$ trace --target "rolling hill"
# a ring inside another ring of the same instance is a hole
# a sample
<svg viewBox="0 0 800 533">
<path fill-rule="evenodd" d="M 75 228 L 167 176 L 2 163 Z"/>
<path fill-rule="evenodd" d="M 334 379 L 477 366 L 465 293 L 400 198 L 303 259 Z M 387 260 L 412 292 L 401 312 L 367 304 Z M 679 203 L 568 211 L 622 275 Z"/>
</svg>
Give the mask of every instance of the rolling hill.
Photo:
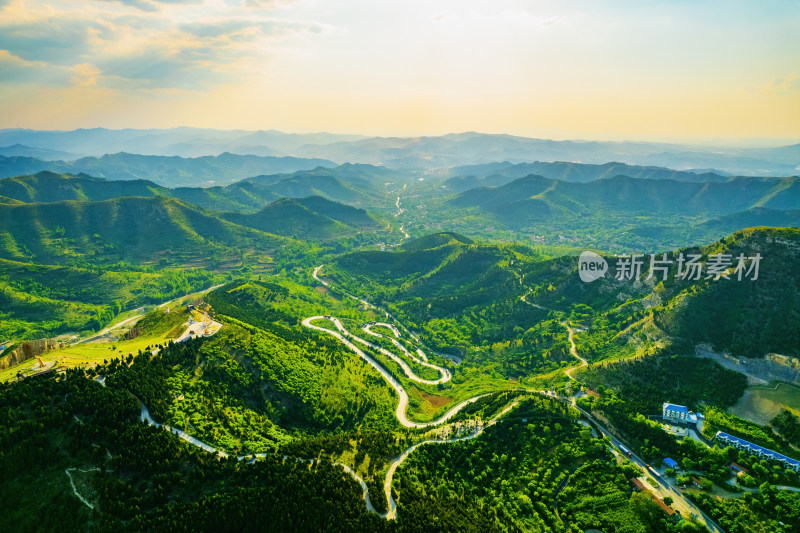
<svg viewBox="0 0 800 533">
<path fill-rule="evenodd" d="M 572 314 L 576 321 L 588 326 L 586 333 L 578 336 L 580 351 L 591 360 L 665 351 L 685 355 L 693 354 L 697 345 L 705 343 L 735 356 L 761 357 L 771 352 L 799 356 L 797 332 L 800 328 L 800 285 L 795 274 L 800 268 L 800 229 L 755 227 L 742 230 L 705 246 L 670 252 L 667 257 L 673 261 L 665 281 L 659 271 L 653 279 L 646 280 L 650 257 L 645 255 L 641 279 L 637 282 L 615 279 L 617 259 L 608 255 L 609 272 L 602 280 L 586 283 L 579 280 L 576 257 L 565 257 L 537 263 L 527 263 L 523 269 L 524 284 L 532 289 L 529 301 Z M 749 258 L 761 255 L 757 280 L 746 276 L 741 280 L 729 272 L 729 278 L 707 279 L 705 273 L 698 279 L 676 279 L 678 254 L 702 254 L 702 263 L 707 264 L 709 256 L 720 253 L 728 255 L 734 267 L 739 253 Z"/>
<path fill-rule="evenodd" d="M 270 204 L 260 211 L 252 214 L 228 213 L 221 215 L 225 219 L 239 225 L 278 235 L 291 236 L 298 238 L 328 239 L 345 237 L 363 231 L 374 231 L 382 227 L 377 220 L 365 211 L 328 200 L 319 196 L 310 196 L 305 198 L 282 198 Z"/>
<path fill-rule="evenodd" d="M 401 175 L 387 169 L 365 165 L 345 165 L 330 169 L 323 167 L 286 174 L 261 175 L 238 181 L 227 186 L 167 188 L 149 180 L 114 180 L 93 177 L 85 174 L 62 174 L 49 171 L 41 171 L 34 174 L 0 178 L 0 196 L 23 202 L 54 202 L 67 200 L 96 201 L 125 196 L 138 196 L 147 197 L 162 196 L 176 198 L 204 208 L 219 211 L 254 212 L 283 197 L 301 198 L 316 195 L 335 201 L 353 205 L 371 205 L 380 204 L 384 197 L 383 191 L 387 180 L 399 180 Z"/>
<path fill-rule="evenodd" d="M 501 161 L 520 163 L 535 161 L 569 161 L 597 164 L 618 161 L 633 165 L 650 165 L 688 170 L 697 169 L 717 169 L 731 174 L 785 176 L 798 174 L 797 145 L 762 148 L 743 148 L 727 146 L 689 145 L 645 142 L 603 142 L 538 139 L 509 135 L 468 132 L 426 137 L 371 137 L 323 133 L 293 134 L 274 131 L 231 131 L 190 128 L 136 130 L 132 129 L 116 130 L 96 128 L 70 131 L 41 131 L 18 129 L 0 130 L 0 145 L 22 144 L 30 147 L 96 156 L 121 152 L 192 157 L 218 154 L 223 151 L 240 154 L 321 158 L 341 163 L 349 162 L 387 165 L 394 168 L 442 168 L 468 164 L 483 164 Z M 18 174 L 32 173 L 43 169 L 37 168 L 13 173 Z M 155 176 L 137 176 L 154 180 Z M 64 172 L 69 170 L 50 168 L 55 171 Z"/>
<path fill-rule="evenodd" d="M 162 197 L 121 197 L 97 202 L 71 201 L 0 206 L 0 258 L 49 264 L 77 260 L 108 264 L 120 261 L 139 263 L 154 263 L 162 259 L 168 263 L 217 266 L 228 261 L 240 262 L 244 250 L 258 250 L 260 255 L 267 254 L 286 241 L 282 238 L 218 219 L 214 214 L 178 200 Z"/>
<path fill-rule="evenodd" d="M 44 161 L 30 157 L 0 157 L 0 178 L 34 173 L 44 170 L 59 173 L 86 174 L 116 180 L 126 180 L 149 179 L 163 186 L 207 186 L 215 184 L 224 185 L 259 174 L 270 174 L 336 166 L 330 161 L 315 158 L 309 159 L 268 156 L 264 157 L 224 153 L 220 155 L 190 158 L 142 155 L 121 152 L 100 157 L 87 157 L 71 161 Z"/>
<path fill-rule="evenodd" d="M 800 208 L 800 178 L 759 178 L 731 177 L 724 181 L 692 182 L 667 179 L 646 179 L 617 176 L 584 183 L 572 183 L 532 175 L 495 187 L 477 187 L 444 200 L 451 210 L 448 218 L 459 225 L 451 226 L 472 236 L 476 219 L 484 221 L 485 226 L 512 233 L 518 239 L 523 235 L 542 236 L 547 243 L 561 243 L 563 239 L 578 246 L 599 248 L 617 252 L 626 250 L 649 251 L 679 248 L 715 240 L 745 227 L 762 225 L 791 226 L 797 224 L 793 212 Z"/>
<path fill-rule="evenodd" d="M 497 187 L 529 175 L 537 175 L 558 181 L 582 183 L 621 176 L 642 179 L 664 179 L 693 182 L 726 181 L 729 177 L 720 173 L 706 172 L 702 173 L 679 171 L 661 167 L 628 165 L 623 163 L 585 164 L 559 161 L 555 162 L 512 163 L 508 162 L 453 167 L 446 173 L 452 177 L 443 182 L 448 190 L 456 193 L 480 186 Z"/>
<path fill-rule="evenodd" d="M 584 216 L 609 211 L 622 214 L 632 212 L 657 215 L 662 213 L 694 215 L 699 214 L 729 214 L 756 207 L 786 210 L 800 208 L 800 178 L 731 178 L 723 182 L 692 183 L 663 179 L 648 180 L 619 176 L 583 183 L 570 183 L 531 175 L 498 187 L 472 189 L 461 194 L 451 201 L 452 206 L 474 207 L 497 214 L 508 220 L 523 215 L 537 216 L 537 212 L 546 209 L 546 213 L 562 211 Z"/>
<path fill-rule="evenodd" d="M 150 181 L 144 180 L 111 180 L 100 178 L 96 178 L 83 174 L 75 176 L 67 174 L 60 174 L 48 171 L 42 171 L 35 174 L 5 178 L 0 179 L 0 195 L 27 203 L 57 202 L 69 200 L 84 201 L 97 201 L 110 199 L 123 196 L 135 196 L 150 197 L 158 195 L 170 195 L 169 190 Z"/>
<path fill-rule="evenodd" d="M 521 260 L 534 261 L 542 258 L 538 252 L 529 248 L 505 245 L 478 244 L 459 234 L 445 232 L 430 235 L 410 241 L 393 252 L 365 251 L 345 254 L 323 268 L 323 273 L 352 293 L 364 296 L 370 301 L 384 306 L 421 334 L 426 341 L 438 349 L 461 355 L 468 353 L 479 360 L 490 355 L 483 347 L 495 342 L 507 342 L 543 319 L 547 314 L 520 301 L 523 290 L 513 264 Z"/>
<path fill-rule="evenodd" d="M 544 259 L 525 247 L 480 245 L 456 234 L 437 234 L 412 241 L 395 252 L 357 252 L 344 255 L 322 270 L 335 283 L 390 309 L 437 348 L 465 353 L 479 360 L 488 356 L 486 341 L 504 346 L 494 357 L 504 365 L 522 370 L 528 367 L 519 360 L 531 355 L 518 349 L 534 338 L 540 350 L 555 338 L 543 326 L 549 309 L 557 310 L 588 329 L 576 338 L 581 351 L 590 361 L 663 352 L 692 355 L 698 344 L 705 343 L 738 356 L 759 357 L 771 352 L 799 356 L 797 332 L 800 328 L 800 286 L 793 272 L 800 270 L 800 228 L 748 228 L 706 246 L 676 251 L 663 250 L 673 260 L 666 280 L 662 281 L 660 273 L 648 281 L 649 256 L 645 256 L 640 281 L 614 279 L 617 258 L 609 255 L 610 273 L 604 279 L 587 284 L 579 279 L 576 256 Z M 704 264 L 714 253 L 730 254 L 733 267 L 740 252 L 747 258 L 762 254 L 758 279 L 708 279 L 688 280 L 676 279 L 676 258 L 680 252 L 702 254 Z M 524 297 L 541 308 L 528 305 L 520 299 Z"/>
</svg>

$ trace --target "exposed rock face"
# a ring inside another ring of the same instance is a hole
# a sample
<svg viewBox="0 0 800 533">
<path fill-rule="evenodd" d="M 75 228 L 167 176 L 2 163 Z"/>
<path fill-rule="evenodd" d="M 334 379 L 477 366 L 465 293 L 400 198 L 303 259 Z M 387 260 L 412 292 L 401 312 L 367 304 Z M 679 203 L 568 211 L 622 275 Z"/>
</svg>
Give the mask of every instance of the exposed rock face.
<svg viewBox="0 0 800 533">
<path fill-rule="evenodd" d="M 137 326 L 135 326 L 125 333 L 126 334 L 121 335 L 120 340 L 131 340 L 136 338 L 140 336 L 141 332 L 140 328 Z"/>
<path fill-rule="evenodd" d="M 781 381 L 800 385 L 800 359 L 784 355 L 771 353 L 760 359 L 734 356 L 715 352 L 707 345 L 697 345 L 696 354 L 701 357 L 711 358 L 727 368 L 745 374 L 751 384 L 767 384 L 771 381 Z"/>
<path fill-rule="evenodd" d="M 25 361 L 41 355 L 51 350 L 59 347 L 59 342 L 54 339 L 36 339 L 38 340 L 24 341 L 7 354 L 0 358 L 0 370 L 5 369 Z"/>
</svg>

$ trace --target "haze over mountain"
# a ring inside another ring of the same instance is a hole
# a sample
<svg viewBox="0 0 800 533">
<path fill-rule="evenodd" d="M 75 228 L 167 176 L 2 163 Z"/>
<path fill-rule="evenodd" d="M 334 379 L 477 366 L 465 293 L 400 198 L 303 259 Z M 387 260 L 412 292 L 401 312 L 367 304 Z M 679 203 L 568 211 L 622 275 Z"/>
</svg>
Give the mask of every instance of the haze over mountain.
<svg viewBox="0 0 800 533">
<path fill-rule="evenodd" d="M 150 179 L 164 186 L 210 186 L 216 184 L 226 184 L 259 174 L 271 174 L 301 170 L 308 170 L 321 166 L 334 167 L 334 163 L 321 159 L 307 159 L 291 157 L 256 156 L 225 153 L 218 156 L 206 156 L 195 158 L 184 158 L 176 156 L 150 156 L 122 152 L 98 157 L 87 157 L 72 161 L 44 161 L 28 157 L 0 157 L 0 178 L 34 173 L 44 170 L 61 173 L 85 173 L 93 176 L 119 180 Z"/>
<path fill-rule="evenodd" d="M 669 179 L 679 181 L 701 182 L 714 181 L 727 181 L 728 175 L 711 172 L 696 172 L 678 171 L 664 167 L 636 166 L 620 163 L 591 164 L 571 163 L 559 161 L 555 162 L 512 163 L 507 162 L 451 167 L 444 175 L 454 176 L 443 183 L 449 191 L 462 192 L 468 189 L 480 186 L 499 186 L 529 175 L 538 175 L 551 179 L 569 182 L 584 183 L 600 179 L 610 178 L 620 175 L 642 179 Z"/>
<path fill-rule="evenodd" d="M 0 178 L 0 197 L 23 202 L 54 202 L 66 200 L 96 201 L 125 196 L 163 196 L 181 199 L 203 208 L 219 211 L 234 211 L 253 212 L 278 199 L 286 197 L 300 198 L 315 195 L 351 205 L 374 205 L 382 202 L 384 180 L 398 180 L 401 175 L 387 169 L 365 165 L 344 165 L 334 168 L 319 167 L 308 171 L 300 171 L 288 174 L 261 175 L 236 182 L 224 187 L 182 187 L 168 188 L 148 180 L 112 180 L 94 177 L 84 174 L 74 175 L 43 171 L 30 175 Z"/>
<path fill-rule="evenodd" d="M 433 2 L 236 0 L 0 0 L 0 532 L 117 533 L 495 533 L 799 533 L 800 518 L 800 2 L 472 0 Z"/>
<path fill-rule="evenodd" d="M 355 141 L 364 136 L 322 133 L 302 134 L 285 133 L 272 130 L 247 131 L 243 130 L 226 130 L 180 127 L 168 129 L 126 129 L 118 130 L 102 128 L 81 129 L 70 131 L 47 131 L 27 129 L 0 129 L 0 146 L 18 143 L 24 145 L 65 151 L 86 156 L 98 156 L 120 152 L 127 152 L 150 155 L 193 157 L 217 155 L 228 152 L 244 155 L 281 155 L 307 144 L 323 145 L 339 141 Z"/>
<path fill-rule="evenodd" d="M 192 157 L 204 155 L 214 156 L 224 152 L 263 156 L 289 156 L 324 159 L 341 163 L 366 163 L 406 169 L 437 168 L 508 161 L 512 163 L 561 161 L 600 164 L 615 161 L 638 165 L 670 167 L 677 170 L 714 169 L 733 174 L 750 175 L 788 176 L 800 172 L 800 145 L 746 148 L 641 142 L 558 141 L 497 134 L 485 134 L 472 132 L 423 137 L 368 137 L 352 135 L 316 134 L 291 134 L 274 131 L 233 131 L 184 128 L 161 130 L 110 130 L 98 129 L 68 131 L 0 130 L 0 146 L 18 143 L 34 148 L 60 151 L 97 156 L 121 152 Z M 49 168 L 58 172 L 65 169 Z"/>
<path fill-rule="evenodd" d="M 529 175 L 498 187 L 478 187 L 462 193 L 450 202 L 455 206 L 474 206 L 497 213 L 509 220 L 523 220 L 527 216 L 548 216 L 550 212 L 561 209 L 579 216 L 597 215 L 607 210 L 616 214 L 633 213 L 656 215 L 663 214 L 729 213 L 756 207 L 779 209 L 800 209 L 800 177 L 784 178 L 729 178 L 725 181 L 700 182 L 685 182 L 668 179 L 640 179 L 619 175 L 586 183 L 573 183 L 549 179 L 542 176 Z"/>
<path fill-rule="evenodd" d="M 67 160 L 73 160 L 82 157 L 77 154 L 54 150 L 35 148 L 19 144 L 15 144 L 10 146 L 0 147 L 0 156 L 7 157 L 30 157 L 46 161 Z"/>
</svg>

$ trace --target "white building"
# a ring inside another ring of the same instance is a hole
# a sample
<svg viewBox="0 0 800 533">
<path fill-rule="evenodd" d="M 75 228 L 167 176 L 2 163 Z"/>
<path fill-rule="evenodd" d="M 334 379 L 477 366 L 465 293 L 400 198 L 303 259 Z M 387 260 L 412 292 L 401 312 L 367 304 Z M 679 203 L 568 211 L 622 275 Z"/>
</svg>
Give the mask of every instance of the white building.
<svg viewBox="0 0 800 533">
<path fill-rule="evenodd" d="M 717 441 L 723 444 L 746 452 L 760 458 L 778 462 L 784 467 L 792 470 L 796 472 L 800 472 L 800 461 L 742 439 L 726 433 L 719 431 L 715 437 Z"/>
<path fill-rule="evenodd" d="M 685 423 L 689 421 L 689 417 L 690 413 L 687 407 L 685 406 L 678 405 L 665 402 L 662 407 L 663 418 L 669 420 L 676 422 L 681 422 Z"/>
</svg>

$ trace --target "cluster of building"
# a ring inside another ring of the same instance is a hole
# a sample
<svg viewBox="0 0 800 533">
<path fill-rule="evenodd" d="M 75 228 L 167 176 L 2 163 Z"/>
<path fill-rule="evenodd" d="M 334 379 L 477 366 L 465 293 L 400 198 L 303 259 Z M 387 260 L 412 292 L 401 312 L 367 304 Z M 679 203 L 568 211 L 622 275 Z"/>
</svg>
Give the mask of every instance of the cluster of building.
<svg viewBox="0 0 800 533">
<path fill-rule="evenodd" d="M 763 447 L 732 435 L 719 431 L 714 438 L 718 441 L 723 444 L 746 452 L 759 458 L 777 462 L 787 468 L 800 473 L 800 461 Z"/>
<path fill-rule="evenodd" d="M 704 422 L 705 418 L 703 414 L 690 411 L 686 406 L 665 402 L 662 406 L 662 417 L 665 419 L 673 422 L 693 425 L 702 424 Z M 701 427 L 697 428 L 702 431 Z"/>
</svg>

